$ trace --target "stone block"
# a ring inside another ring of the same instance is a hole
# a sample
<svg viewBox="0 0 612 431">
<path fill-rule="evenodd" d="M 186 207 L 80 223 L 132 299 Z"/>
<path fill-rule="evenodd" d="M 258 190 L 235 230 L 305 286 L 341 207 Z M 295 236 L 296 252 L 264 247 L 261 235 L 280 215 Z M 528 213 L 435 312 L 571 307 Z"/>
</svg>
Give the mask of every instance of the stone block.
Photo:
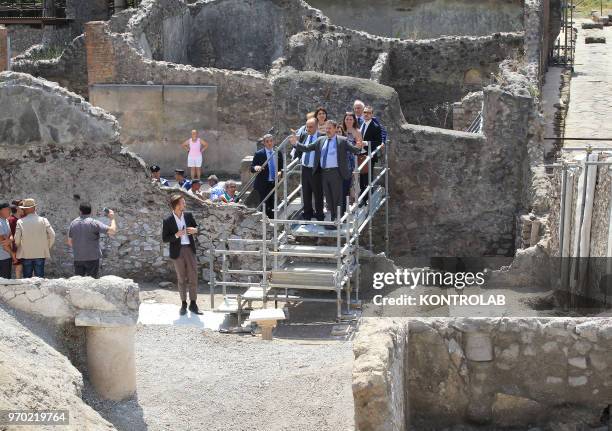
<svg viewBox="0 0 612 431">
<path fill-rule="evenodd" d="M 588 382 L 588 378 L 585 376 L 573 376 L 568 378 L 568 383 L 570 387 L 577 387 L 586 385 Z"/>
<path fill-rule="evenodd" d="M 479 362 L 493 361 L 493 347 L 490 335 L 482 333 L 465 333 L 466 342 L 465 349 L 465 354 L 468 360 Z"/>
<path fill-rule="evenodd" d="M 585 37 L 585 43 L 588 44 L 605 44 L 606 42 L 606 38 L 604 37 L 599 37 L 587 36 L 589 37 Z"/>
<path fill-rule="evenodd" d="M 513 427 L 524 426 L 537 423 L 538 419 L 544 408 L 541 404 L 529 398 L 501 393 L 496 393 L 492 408 L 493 418 L 494 423 L 498 426 L 507 427 Z"/>
<path fill-rule="evenodd" d="M 583 22 L 581 28 L 584 29 L 603 29 L 604 24 L 603 23 L 599 23 Z"/>
</svg>

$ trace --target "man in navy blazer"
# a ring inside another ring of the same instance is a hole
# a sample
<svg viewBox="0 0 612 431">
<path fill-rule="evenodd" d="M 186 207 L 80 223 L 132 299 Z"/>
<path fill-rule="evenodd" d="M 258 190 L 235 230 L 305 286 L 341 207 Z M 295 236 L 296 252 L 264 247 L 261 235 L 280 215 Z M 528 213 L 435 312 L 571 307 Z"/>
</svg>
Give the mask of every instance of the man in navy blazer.
<svg viewBox="0 0 612 431">
<path fill-rule="evenodd" d="M 321 172 L 314 168 L 315 164 L 315 156 L 314 152 L 303 152 L 296 148 L 294 158 L 299 158 L 302 166 L 301 178 L 303 202 L 303 216 L 304 220 L 311 220 L 313 216 L 320 221 L 324 220 L 323 192 L 321 178 Z M 304 131 L 298 135 L 299 144 L 308 144 L 314 142 L 320 137 L 317 128 L 317 121 L 314 117 L 307 120 Z M 314 211 L 313 208 L 313 196 L 314 198 Z"/>
<path fill-rule="evenodd" d="M 351 171 L 349 165 L 347 152 L 349 151 L 355 154 L 361 153 L 362 143 L 355 146 L 349 143 L 345 137 L 336 135 L 337 127 L 337 123 L 330 119 L 326 124 L 326 136 L 319 137 L 316 141 L 308 144 L 302 144 L 297 142 L 297 138 L 294 134 L 290 138 L 291 143 L 297 150 L 305 153 L 310 152 L 315 152 L 313 172 L 321 172 L 321 177 L 323 190 L 329 211 L 331 212 L 331 220 L 334 220 L 341 215 L 337 213 L 337 208 L 342 206 L 343 192 L 343 179 L 349 179 L 351 175 Z M 335 229 L 335 226 L 326 226 L 326 229 Z"/>
<path fill-rule="evenodd" d="M 265 203 L 266 207 L 266 213 L 269 218 L 274 218 L 274 192 L 272 192 L 274 188 L 276 175 L 280 175 L 283 165 L 283 155 L 279 150 L 278 155 L 278 166 L 276 166 L 276 161 L 274 155 L 274 140 L 272 134 L 266 134 L 263 138 L 263 142 L 264 148 L 259 150 L 254 154 L 251 166 L 250 171 L 257 174 L 254 185 L 259 195 L 260 203 L 270 194 L 270 196 Z M 267 165 L 263 166 L 268 159 L 270 159 Z"/>
</svg>

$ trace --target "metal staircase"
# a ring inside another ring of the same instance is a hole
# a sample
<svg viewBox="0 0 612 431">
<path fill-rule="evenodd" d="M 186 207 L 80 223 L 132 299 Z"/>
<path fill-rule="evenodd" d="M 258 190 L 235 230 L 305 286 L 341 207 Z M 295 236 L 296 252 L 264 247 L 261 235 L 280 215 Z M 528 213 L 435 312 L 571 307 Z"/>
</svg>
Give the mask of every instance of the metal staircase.
<svg viewBox="0 0 612 431">
<path fill-rule="evenodd" d="M 373 152 L 369 151 L 367 156 L 360 166 L 356 167 L 353 180 L 359 182 L 359 171 L 368 165 L 369 185 L 351 205 L 347 198 L 346 212 L 337 221 L 331 221 L 327 212 L 325 221 L 300 220 L 302 210 L 301 189 L 301 167 L 299 158 L 286 163 L 281 175 L 276 176 L 274 191 L 274 219 L 267 218 L 264 203 L 258 207 L 262 214 L 260 239 L 222 238 L 219 246 L 210 245 L 208 274 L 211 306 L 216 311 L 237 314 L 239 324 L 255 302 L 265 309 L 272 301 L 277 308 L 279 303 L 320 302 L 336 302 L 336 319 L 352 318 L 351 308 L 359 305 L 359 252 L 361 237 L 367 228 L 369 250 L 373 248 L 372 222 L 376 214 L 385 206 L 385 250 L 388 254 L 388 153 L 379 147 Z M 254 269 L 230 268 L 231 256 L 250 256 L 257 259 L 259 267 Z M 276 163 L 280 152 L 287 158 L 290 146 L 288 136 L 275 151 Z M 219 285 L 222 290 L 224 300 L 216 309 L 214 303 L 214 292 Z M 372 170 L 370 161 L 378 154 L 383 166 Z M 244 196 L 253 183 L 254 176 L 237 195 Z M 242 291 L 236 294 L 228 294 L 227 287 Z M 215 259 L 220 260 L 220 271 L 215 271 Z M 341 312 L 344 301 L 346 313 Z M 328 230 L 330 226 L 334 226 L 336 230 Z"/>
</svg>

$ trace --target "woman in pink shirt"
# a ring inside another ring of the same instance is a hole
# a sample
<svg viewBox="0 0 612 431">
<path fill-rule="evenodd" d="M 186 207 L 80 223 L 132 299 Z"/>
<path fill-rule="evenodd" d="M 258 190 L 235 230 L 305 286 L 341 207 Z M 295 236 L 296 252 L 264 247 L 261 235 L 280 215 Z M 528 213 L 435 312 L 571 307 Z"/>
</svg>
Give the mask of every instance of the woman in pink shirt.
<svg viewBox="0 0 612 431">
<path fill-rule="evenodd" d="M 191 171 L 191 179 L 200 179 L 201 175 L 201 168 L 203 161 L 203 153 L 208 147 L 208 143 L 204 140 L 199 138 L 197 130 L 191 130 L 191 138 L 182 143 L 182 148 L 188 152 L 188 166 Z"/>
</svg>

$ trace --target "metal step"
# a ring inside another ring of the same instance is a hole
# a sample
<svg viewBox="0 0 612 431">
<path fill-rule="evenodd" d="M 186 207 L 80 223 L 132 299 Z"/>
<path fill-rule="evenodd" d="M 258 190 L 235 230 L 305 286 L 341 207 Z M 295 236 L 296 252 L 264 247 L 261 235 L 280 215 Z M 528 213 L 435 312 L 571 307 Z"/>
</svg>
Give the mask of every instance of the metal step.
<svg viewBox="0 0 612 431">
<path fill-rule="evenodd" d="M 299 257 L 300 256 L 305 257 L 326 258 L 333 259 L 337 258 L 337 253 L 338 251 L 337 247 L 331 246 L 306 245 L 294 244 L 284 244 L 279 247 L 279 251 L 283 252 L 287 252 L 289 256 Z"/>
<path fill-rule="evenodd" d="M 335 290 L 335 277 L 337 270 L 337 266 L 332 264 L 312 263 L 290 263 L 281 269 L 276 271 L 271 271 L 270 288 L 277 288 L 306 289 L 319 290 Z"/>
<path fill-rule="evenodd" d="M 335 238 L 337 238 L 337 230 L 328 230 L 323 227 L 325 226 L 317 225 L 295 223 L 291 225 L 291 232 L 294 236 L 299 237 Z M 385 191 L 383 187 L 378 187 L 372 194 L 372 208 L 375 208 L 381 201 L 385 195 Z M 358 222 L 360 226 L 365 221 L 368 216 L 367 206 L 358 208 Z M 345 224 L 340 227 L 341 236 L 345 237 L 348 226 Z M 349 234 L 352 235 L 353 231 L 353 225 L 350 226 Z"/>
<path fill-rule="evenodd" d="M 243 299 L 249 301 L 257 300 L 262 301 L 263 299 L 263 289 L 260 287 L 250 287 L 242 296 Z"/>
</svg>

